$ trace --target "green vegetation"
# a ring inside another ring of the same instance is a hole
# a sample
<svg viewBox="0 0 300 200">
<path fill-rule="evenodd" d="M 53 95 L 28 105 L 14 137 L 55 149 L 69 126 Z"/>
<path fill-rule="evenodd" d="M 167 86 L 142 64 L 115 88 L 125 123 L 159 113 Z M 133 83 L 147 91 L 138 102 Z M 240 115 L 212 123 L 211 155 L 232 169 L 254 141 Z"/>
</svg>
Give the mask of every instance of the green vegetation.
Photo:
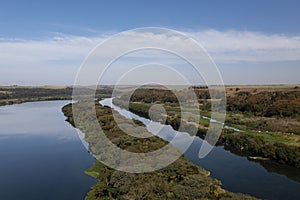
<svg viewBox="0 0 300 200">
<path fill-rule="evenodd" d="M 72 87 L 46 86 L 42 87 L 14 86 L 0 86 L 0 106 L 7 105 L 22 103 L 27 102 L 39 101 L 58 100 L 72 100 L 72 95 L 73 89 Z M 97 88 L 96 94 L 96 98 L 106 97 L 110 96 L 112 92 L 112 88 L 108 86 L 103 86 Z M 78 88 L 78 89 L 82 95 L 90 94 L 92 90 L 88 88 Z"/>
<path fill-rule="evenodd" d="M 86 200 L 105 199 L 251 199 L 253 198 L 242 194 L 235 194 L 227 191 L 221 188 L 221 182 L 210 177 L 208 172 L 201 168 L 191 163 L 181 156 L 180 158 L 170 165 L 164 168 L 154 172 L 141 174 L 118 171 L 108 167 L 96 160 L 93 167 L 86 171 L 86 173 L 96 178 L 98 182 L 87 195 Z M 141 133 L 147 132 L 146 127 L 136 127 L 137 121 L 133 123 L 115 112 L 113 118 L 111 108 L 102 106 L 97 102 L 95 103 L 96 111 L 96 120 L 98 121 L 107 137 L 116 145 L 123 149 L 133 152 L 149 152 L 166 145 L 167 142 L 155 136 L 148 138 L 137 138 L 124 133 L 116 124 L 115 119 L 120 120 L 118 124 L 130 124 L 129 131 Z M 92 110 L 88 109 L 90 105 L 84 102 L 79 102 L 74 104 L 80 108 L 80 123 L 75 125 L 87 135 L 85 139 L 88 143 L 91 151 L 97 158 L 97 144 L 100 144 L 97 140 L 97 131 L 90 122 L 94 116 Z M 74 126 L 74 122 L 72 110 L 72 104 L 68 104 L 61 109 L 70 123 Z M 111 158 L 116 160 L 118 158 Z"/>
<path fill-rule="evenodd" d="M 230 87 L 226 88 L 227 108 L 228 112 L 241 113 L 255 116 L 268 117 L 281 117 L 300 118 L 300 87 L 295 86 L 291 87 L 241 87 L 234 88 Z M 159 102 L 167 104 L 178 104 L 178 100 L 187 102 L 191 98 L 190 93 L 192 90 L 196 95 L 200 104 L 200 108 L 204 111 L 210 111 L 210 99 L 211 99 L 209 91 L 206 87 L 190 87 L 189 90 L 179 90 L 173 91 L 165 89 L 144 89 L 144 88 L 136 90 L 130 98 L 130 101 L 148 103 Z M 126 94 L 120 98 L 127 98 Z M 222 96 L 217 93 L 216 96 Z"/>
<path fill-rule="evenodd" d="M 261 134 L 255 133 L 256 134 L 246 133 L 241 133 L 237 134 L 233 133 L 231 134 L 223 134 L 220 139 L 221 143 L 224 144 L 225 148 L 231 151 L 239 154 L 248 156 L 252 157 L 259 156 L 273 160 L 279 162 L 277 163 L 285 164 L 299 168 L 300 168 L 300 146 L 295 146 L 289 145 L 285 142 L 278 142 L 278 140 L 273 137 L 266 137 L 265 134 Z M 283 139 L 282 138 L 279 136 L 279 141 Z"/>
<path fill-rule="evenodd" d="M 98 161 L 96 160 L 95 165 L 90 169 L 88 171 L 93 173 L 99 182 L 97 183 L 87 195 L 86 200 L 105 199 L 255 199 L 242 194 L 236 194 L 225 191 L 220 186 L 220 182 L 209 177 L 207 173 L 205 173 L 196 166 L 192 166 L 186 161 L 177 161 L 171 165 L 157 172 L 141 174 L 133 174 L 117 171 L 106 167 Z"/>
<path fill-rule="evenodd" d="M 263 91 L 256 93 L 252 93 L 248 91 L 240 91 L 235 94 L 237 95 L 232 96 L 227 100 L 228 104 L 228 111 L 230 111 L 253 114 L 254 116 L 275 117 L 283 117 L 300 118 L 300 90 L 296 88 L 296 89 L 292 90 L 282 91 Z"/>
<path fill-rule="evenodd" d="M 295 167 L 300 168 L 300 120 L 299 116 L 300 110 L 300 91 L 298 87 L 277 87 L 273 88 L 265 87 L 241 87 L 237 88 L 226 88 L 228 102 L 227 109 L 229 110 L 224 123 L 244 131 L 238 132 L 231 129 L 224 129 L 218 142 L 219 145 L 224 145 L 226 149 L 244 156 L 257 157 L 262 157 L 262 159 L 269 159 L 277 162 Z M 184 131 L 189 132 L 190 126 L 195 125 L 197 128 L 197 137 L 205 138 L 209 121 L 206 119 L 201 118 L 197 126 L 195 123 L 189 123 L 190 121 L 195 122 L 193 115 L 185 114 L 181 115 L 179 105 L 175 100 L 176 96 L 169 90 L 151 89 L 140 89 L 135 91 L 130 100 L 129 110 L 134 113 L 144 117 L 149 118 L 148 113 L 149 108 L 155 103 L 163 104 L 167 112 L 167 119 L 166 124 L 170 124 L 177 131 L 181 122 L 183 125 Z M 192 87 L 198 97 L 201 114 L 210 117 L 210 97 L 207 89 L 199 87 Z M 125 95 L 118 99 L 114 99 L 114 104 L 124 108 L 123 99 L 127 96 Z M 176 95 L 183 100 L 187 96 L 185 91 L 176 91 Z M 188 110 L 195 114 L 196 110 Z M 268 114 L 271 110 L 273 114 Z"/>
<path fill-rule="evenodd" d="M 8 105 L 32 101 L 36 101 L 55 100 L 64 100 L 71 99 L 72 92 L 72 88 L 63 87 L 63 88 L 38 87 L 20 87 L 17 86 L 13 87 L 0 87 L 0 106 L 4 105 Z"/>
</svg>

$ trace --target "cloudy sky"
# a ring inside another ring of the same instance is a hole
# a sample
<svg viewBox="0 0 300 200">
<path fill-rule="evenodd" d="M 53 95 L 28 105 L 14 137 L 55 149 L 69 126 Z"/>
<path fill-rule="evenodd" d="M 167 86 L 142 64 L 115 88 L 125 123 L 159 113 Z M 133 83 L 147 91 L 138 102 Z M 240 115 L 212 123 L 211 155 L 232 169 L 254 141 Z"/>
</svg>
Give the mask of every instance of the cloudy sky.
<svg viewBox="0 0 300 200">
<path fill-rule="evenodd" d="M 240 0 L 218 1 L 111 1 L 83 1 L 79 3 L 72 1 L 50 1 L 46 3 L 41 1 L 20 1 L 0 1 L 0 85 L 72 85 L 79 67 L 90 52 L 99 44 L 114 34 L 131 29 L 142 27 L 160 27 L 178 30 L 191 37 L 204 47 L 219 69 L 225 84 L 263 84 L 300 83 L 300 23 L 299 1 L 281 1 L 269 0 L 261 1 L 257 0 L 249 1 Z M 166 37 L 172 37 L 158 32 L 154 40 L 158 43 L 163 43 Z M 129 45 L 131 41 L 125 40 L 124 43 Z"/>
</svg>

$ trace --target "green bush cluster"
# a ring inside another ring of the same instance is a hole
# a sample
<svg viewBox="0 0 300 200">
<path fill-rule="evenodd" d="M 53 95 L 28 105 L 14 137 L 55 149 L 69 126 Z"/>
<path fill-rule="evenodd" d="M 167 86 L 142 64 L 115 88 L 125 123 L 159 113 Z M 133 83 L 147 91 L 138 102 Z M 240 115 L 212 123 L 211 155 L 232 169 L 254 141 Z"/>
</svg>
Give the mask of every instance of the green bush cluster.
<svg viewBox="0 0 300 200">
<path fill-rule="evenodd" d="M 276 143 L 267 142 L 261 137 L 246 133 L 237 134 L 236 133 L 232 134 L 223 134 L 220 140 L 225 147 L 227 149 L 240 154 L 250 156 L 259 156 L 273 160 L 283 164 L 285 164 L 299 168 L 300 168 L 300 147 L 288 145 L 287 144 L 275 142 Z"/>
<path fill-rule="evenodd" d="M 227 107 L 228 111 L 234 111 L 253 114 L 253 115 L 257 116 L 274 117 L 272 116 L 281 117 L 291 117 L 295 118 L 300 116 L 300 91 L 297 90 L 293 91 L 279 91 L 275 92 L 271 91 L 263 91 L 258 93 L 252 94 L 245 92 L 238 92 L 237 95 L 227 98 Z"/>
</svg>

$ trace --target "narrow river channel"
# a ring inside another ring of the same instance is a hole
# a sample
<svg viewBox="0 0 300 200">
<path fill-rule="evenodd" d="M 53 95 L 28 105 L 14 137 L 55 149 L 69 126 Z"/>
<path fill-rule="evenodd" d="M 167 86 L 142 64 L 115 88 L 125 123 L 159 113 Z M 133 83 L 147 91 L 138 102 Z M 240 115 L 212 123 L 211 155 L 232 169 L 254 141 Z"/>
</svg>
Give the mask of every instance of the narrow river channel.
<svg viewBox="0 0 300 200">
<path fill-rule="evenodd" d="M 99 102 L 103 105 L 109 106 L 127 118 L 140 120 L 144 123 L 149 131 L 158 136 L 170 142 L 176 147 L 182 149 L 186 141 L 193 140 L 192 143 L 183 155 L 194 164 L 198 165 L 211 172 L 211 176 L 221 181 L 224 188 L 230 191 L 243 193 L 264 199 L 299 199 L 300 195 L 300 170 L 284 166 L 268 163 L 266 168 L 258 162 L 251 161 L 244 157 L 239 156 L 227 151 L 222 146 L 214 147 L 212 151 L 203 159 L 199 159 L 198 154 L 200 148 L 202 144 L 203 140 L 198 137 L 191 137 L 189 134 L 180 132 L 173 130 L 171 126 L 168 126 L 157 123 L 136 115 L 111 103 L 113 98 L 108 98 Z M 180 139 L 176 141 L 172 140 L 176 134 L 181 134 Z M 290 178 L 285 175 L 283 174 L 288 174 Z M 277 172 L 284 172 L 282 173 L 275 173 Z"/>
</svg>

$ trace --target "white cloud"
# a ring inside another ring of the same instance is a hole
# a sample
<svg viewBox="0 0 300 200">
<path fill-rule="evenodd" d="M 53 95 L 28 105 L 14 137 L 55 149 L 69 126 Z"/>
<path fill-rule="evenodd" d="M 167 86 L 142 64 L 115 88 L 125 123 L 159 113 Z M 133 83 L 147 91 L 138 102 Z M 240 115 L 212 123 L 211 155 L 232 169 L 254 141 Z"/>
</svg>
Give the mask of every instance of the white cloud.
<svg viewBox="0 0 300 200">
<path fill-rule="evenodd" d="M 191 35 L 203 44 L 203 45 L 208 51 L 217 61 L 224 62 L 238 62 L 251 61 L 258 62 L 265 61 L 269 62 L 278 61 L 291 61 L 300 60 L 300 36 L 291 36 L 276 34 L 266 34 L 254 32 L 244 31 L 225 31 L 225 32 L 214 30 L 207 30 L 203 31 L 190 33 Z"/>
<path fill-rule="evenodd" d="M 253 61 L 257 62 L 264 61 L 283 61 L 300 60 L 300 36 L 292 36 L 273 34 L 270 35 L 261 33 L 245 31 L 219 31 L 213 29 L 195 32 L 187 32 L 187 35 L 191 36 L 197 41 L 218 61 L 234 62 L 241 61 Z M 43 63 L 54 60 L 58 61 L 75 60 L 83 59 L 95 46 L 106 38 L 105 36 L 97 37 L 90 37 L 66 35 L 61 35 L 52 38 L 43 40 L 34 40 L 8 39 L 0 38 L 0 65 L 3 66 L 16 63 L 17 64 L 22 63 L 26 64 L 35 63 Z M 152 40 L 158 44 L 163 42 L 166 37 L 173 37 L 168 35 L 147 33 L 145 35 L 145 39 Z M 176 42 L 179 38 L 174 37 L 174 47 L 176 46 Z M 124 37 L 124 41 L 128 38 Z M 140 43 L 144 43 L 141 39 Z M 126 42 L 130 45 L 130 41 Z"/>
<path fill-rule="evenodd" d="M 58 61 L 75 60 L 84 58 L 93 47 L 97 43 L 102 39 L 98 38 L 92 38 L 73 36 L 56 37 L 58 36 L 45 40 L 6 40 L 2 39 L 0 43 L 0 66 L 12 65 L 16 65 L 21 64 L 29 66 L 32 64 L 47 64 L 48 61 Z"/>
<path fill-rule="evenodd" d="M 10 39 L 0 38 L 0 76 L 1 84 L 7 84 L 10 82 L 17 83 L 21 76 L 14 76 L 16 71 L 20 71 L 28 77 L 28 81 L 23 81 L 29 84 L 34 78 L 39 77 L 39 80 L 43 85 L 41 76 L 54 76 L 48 77 L 47 81 L 56 80 L 62 75 L 55 77 L 57 72 L 67 74 L 70 69 L 74 71 L 73 76 L 77 69 L 88 54 L 96 45 L 108 38 L 106 34 L 96 37 L 91 37 L 68 35 L 58 34 L 51 38 L 38 40 Z M 268 34 L 246 31 L 221 31 L 210 29 L 211 30 L 194 31 L 186 32 L 186 34 L 192 37 L 202 45 L 219 65 L 223 63 L 250 63 L 288 61 L 300 61 L 300 36 L 292 36 L 276 34 Z M 162 44 L 167 37 L 171 37 L 174 43 L 169 49 L 186 49 L 188 53 L 190 49 L 186 46 L 176 46 L 176 41 L 182 39 L 162 33 L 157 34 L 149 33 L 144 33 L 144 39 L 149 40 L 153 40 L 154 44 Z M 119 40 L 123 40 L 126 45 L 130 45 L 131 41 L 125 36 Z M 73 77 L 68 77 L 67 84 L 72 84 Z M 140 45 L 144 44 L 142 38 L 138 36 Z M 139 55 L 139 56 L 150 57 L 154 55 L 148 54 Z M 108 50 L 106 55 L 111 55 L 115 53 Z M 36 77 L 29 77 L 32 73 Z"/>
</svg>

